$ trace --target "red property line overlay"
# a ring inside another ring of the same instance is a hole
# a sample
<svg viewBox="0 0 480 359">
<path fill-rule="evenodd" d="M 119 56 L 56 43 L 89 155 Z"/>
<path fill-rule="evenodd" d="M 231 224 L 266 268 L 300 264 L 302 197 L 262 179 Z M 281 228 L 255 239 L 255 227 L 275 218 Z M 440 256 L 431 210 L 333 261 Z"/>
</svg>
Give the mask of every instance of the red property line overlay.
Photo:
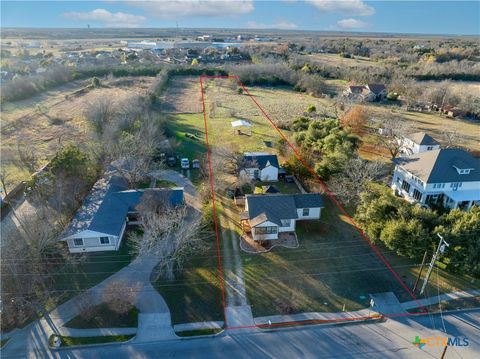
<svg viewBox="0 0 480 359">
<path fill-rule="evenodd" d="M 235 79 L 237 83 L 250 98 L 256 106 L 273 127 L 285 141 L 305 167 L 321 185 L 322 189 L 358 232 L 371 248 L 399 283 L 407 292 L 420 308 L 422 312 L 414 313 L 402 313 L 384 314 L 383 317 L 400 317 L 414 315 L 420 315 L 428 313 L 426 309 L 416 297 L 364 232 L 338 201 L 334 194 L 329 190 L 325 182 L 319 176 L 309 165 L 299 151 L 290 142 L 284 134 L 276 125 L 267 113 L 243 84 L 236 75 L 223 76 L 221 75 L 200 75 L 200 84 L 202 105 L 207 153 L 207 160 L 210 182 L 214 220 L 214 224 L 216 232 L 216 246 L 221 284 L 222 300 L 224 315 L 224 323 L 225 329 L 265 328 L 265 325 L 257 325 L 229 327 L 227 322 L 226 313 L 225 288 L 224 283 L 222 264 L 220 256 L 220 244 L 216 214 L 214 189 L 213 180 L 213 172 L 211 168 L 211 155 L 210 146 L 208 140 L 208 134 L 204 94 L 203 79 Z M 319 323 L 333 323 L 347 321 L 363 320 L 377 318 L 378 316 L 365 316 L 361 317 L 348 317 L 330 320 L 314 321 L 308 321 L 312 324 Z M 297 324 L 304 325 L 306 321 L 294 321 L 283 323 L 272 323 L 272 326 L 281 326 Z"/>
</svg>

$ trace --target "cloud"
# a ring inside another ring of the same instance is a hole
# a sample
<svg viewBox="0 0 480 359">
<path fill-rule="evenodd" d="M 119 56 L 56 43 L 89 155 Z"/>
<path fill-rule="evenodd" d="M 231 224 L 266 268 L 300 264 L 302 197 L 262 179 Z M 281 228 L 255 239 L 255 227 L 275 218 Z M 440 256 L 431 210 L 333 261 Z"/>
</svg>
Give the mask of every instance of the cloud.
<svg viewBox="0 0 480 359">
<path fill-rule="evenodd" d="M 289 30 L 296 29 L 298 26 L 295 24 L 283 19 L 277 19 L 276 21 L 270 24 L 260 23 L 254 22 L 256 21 L 251 21 L 247 22 L 247 27 L 253 29 L 276 29 Z"/>
<path fill-rule="evenodd" d="M 363 16 L 367 16 L 372 15 L 376 12 L 374 8 L 365 4 L 362 0 L 307 0 L 306 2 L 314 6 L 318 9 L 325 12 L 333 12 L 340 13 L 346 15 Z"/>
<path fill-rule="evenodd" d="M 363 29 L 369 27 L 369 24 L 365 22 L 351 18 L 347 19 L 345 19 L 337 21 L 337 26 L 342 29 Z"/>
<path fill-rule="evenodd" d="M 64 18 L 76 21 L 85 21 L 100 22 L 103 26 L 108 27 L 124 27 L 128 28 L 139 27 L 145 22 L 146 18 L 143 16 L 136 15 L 120 12 L 112 13 L 107 10 L 103 9 L 96 9 L 89 12 L 71 12 L 63 13 L 62 16 Z"/>
<path fill-rule="evenodd" d="M 178 18 L 189 17 L 199 17 L 203 16 L 212 17 L 228 17 L 246 14 L 252 12 L 254 8 L 253 0 L 179 0 L 157 1 L 130 0 L 124 3 L 140 8 L 144 10 L 149 15 L 157 18 L 174 20 Z"/>
</svg>

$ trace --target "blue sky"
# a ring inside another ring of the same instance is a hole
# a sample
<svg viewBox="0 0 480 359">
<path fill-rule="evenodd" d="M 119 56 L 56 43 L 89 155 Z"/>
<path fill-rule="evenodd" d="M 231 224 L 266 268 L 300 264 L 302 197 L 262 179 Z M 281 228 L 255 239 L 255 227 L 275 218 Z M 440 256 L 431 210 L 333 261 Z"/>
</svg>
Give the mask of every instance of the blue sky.
<svg viewBox="0 0 480 359">
<path fill-rule="evenodd" d="M 177 22 L 181 28 L 193 27 L 208 28 L 272 28 L 300 30 L 349 31 L 444 34 L 480 34 L 480 1 L 391 1 L 387 0 L 375 1 L 353 0 L 308 0 L 304 1 L 286 0 L 271 1 L 239 0 L 226 0 L 222 1 L 206 0 L 150 1 L 135 0 L 72 1 L 1 1 L 1 27 L 76 27 L 85 28 L 89 23 L 92 28 L 99 27 L 175 27 Z"/>
</svg>

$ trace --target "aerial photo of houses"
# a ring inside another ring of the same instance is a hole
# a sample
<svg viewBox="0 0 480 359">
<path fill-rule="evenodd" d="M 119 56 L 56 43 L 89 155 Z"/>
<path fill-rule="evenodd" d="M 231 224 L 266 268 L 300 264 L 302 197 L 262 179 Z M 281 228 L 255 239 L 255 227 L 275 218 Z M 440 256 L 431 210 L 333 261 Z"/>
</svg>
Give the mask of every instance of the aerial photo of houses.
<svg viewBox="0 0 480 359">
<path fill-rule="evenodd" d="M 0 176 L 1 212 L 0 237 L 0 358 L 332 358 L 480 358 L 480 1 L 259 0 L 1 1 L 0 41 L 1 101 Z"/>
</svg>

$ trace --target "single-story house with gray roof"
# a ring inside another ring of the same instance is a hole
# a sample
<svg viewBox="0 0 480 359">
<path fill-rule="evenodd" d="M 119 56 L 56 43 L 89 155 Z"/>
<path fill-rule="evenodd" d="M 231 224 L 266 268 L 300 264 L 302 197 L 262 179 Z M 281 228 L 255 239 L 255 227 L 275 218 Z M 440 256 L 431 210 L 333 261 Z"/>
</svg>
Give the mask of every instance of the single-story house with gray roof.
<svg viewBox="0 0 480 359">
<path fill-rule="evenodd" d="M 169 188 L 129 190 L 126 182 L 122 177 L 114 175 L 108 178 L 103 178 L 96 182 L 91 191 L 75 215 L 67 229 L 61 237 L 61 241 L 67 242 L 70 253 L 106 251 L 118 250 L 120 246 L 128 221 L 128 216 L 137 212 L 136 207 L 140 202 L 142 197 L 146 191 L 154 192 L 159 201 L 165 201 L 174 207 L 183 203 L 183 188 Z"/>
<path fill-rule="evenodd" d="M 253 240 L 258 240 L 260 241 L 278 239 L 279 233 L 286 232 L 295 232 L 296 222 L 300 220 L 311 220 L 320 219 L 321 214 L 321 210 L 324 206 L 321 195 L 317 193 L 308 193 L 306 194 L 272 194 L 246 195 L 245 206 L 245 212 L 242 218 L 242 224 L 245 231 L 251 233 Z"/>
<path fill-rule="evenodd" d="M 426 205 L 433 203 L 442 203 L 445 207 L 454 208 L 469 209 L 475 204 L 480 206 L 480 161 L 464 150 L 449 148 L 432 150 L 394 159 L 395 166 L 391 186 L 395 192 L 407 199 L 408 201 Z"/>
</svg>

